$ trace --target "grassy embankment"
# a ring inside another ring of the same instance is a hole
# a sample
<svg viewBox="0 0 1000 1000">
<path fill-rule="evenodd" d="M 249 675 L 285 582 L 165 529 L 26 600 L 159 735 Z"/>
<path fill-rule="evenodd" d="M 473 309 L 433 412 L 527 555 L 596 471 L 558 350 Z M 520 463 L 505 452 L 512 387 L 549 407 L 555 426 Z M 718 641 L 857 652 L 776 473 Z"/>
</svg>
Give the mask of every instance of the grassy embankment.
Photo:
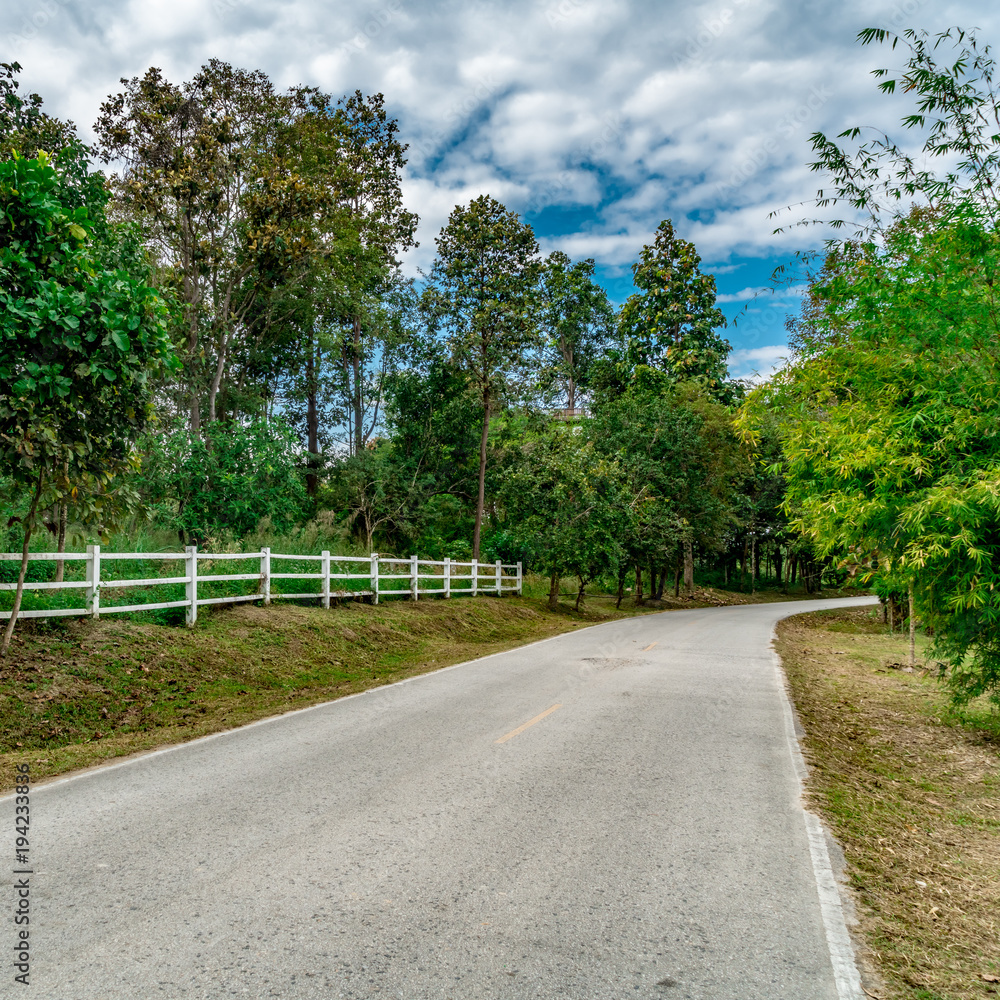
<svg viewBox="0 0 1000 1000">
<path fill-rule="evenodd" d="M 671 608 L 788 598 L 776 592 L 741 595 L 699 588 L 691 602 L 683 598 L 635 608 L 628 597 L 619 612 L 608 595 L 591 596 L 577 614 L 568 595 L 555 613 L 546 607 L 547 581 L 528 577 L 524 597 L 382 602 L 378 607 L 350 601 L 331 609 L 279 603 L 266 608 L 249 604 L 201 611 L 195 629 L 161 623 L 155 612 L 88 619 L 38 619 L 19 623 L 9 657 L 0 663 L 0 787 L 9 788 L 15 764 L 28 762 L 37 780 L 159 746 L 175 743 L 538 640 L 584 625 Z M 571 595 L 572 580 L 560 589 Z"/>
<path fill-rule="evenodd" d="M 950 709 L 946 694 L 923 663 L 912 673 L 907 669 L 907 637 L 890 633 L 874 610 L 867 608 L 790 618 L 778 627 L 778 647 L 806 736 L 806 752 L 811 766 L 809 796 L 845 849 L 849 882 L 854 891 L 867 964 L 873 975 L 867 989 L 886 1000 L 967 1000 L 1000 992 L 1000 716 L 985 705 L 974 705 L 960 715 Z M 925 656 L 927 644 L 921 638 L 918 655 Z"/>
</svg>

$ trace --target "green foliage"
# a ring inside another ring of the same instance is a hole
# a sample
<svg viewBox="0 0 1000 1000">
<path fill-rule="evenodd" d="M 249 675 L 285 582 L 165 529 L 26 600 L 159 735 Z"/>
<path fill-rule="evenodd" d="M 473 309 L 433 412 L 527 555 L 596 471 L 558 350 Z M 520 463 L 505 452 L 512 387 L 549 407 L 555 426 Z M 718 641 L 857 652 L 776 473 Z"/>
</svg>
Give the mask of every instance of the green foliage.
<svg viewBox="0 0 1000 1000">
<path fill-rule="evenodd" d="M 31 161 L 17 156 L 0 164 L 0 453 L 11 475 L 26 488 L 43 480 L 58 498 L 72 493 L 87 476 L 103 484 L 132 464 L 136 437 L 143 431 L 150 412 L 151 373 L 173 360 L 165 328 L 163 303 L 137 270 L 108 269 L 105 262 L 117 254 L 116 246 L 94 244 L 95 217 L 104 207 L 73 205 L 61 173 L 44 153 Z"/>
<path fill-rule="evenodd" d="M 996 68 L 988 46 L 980 45 L 975 32 L 954 28 L 933 35 L 909 28 L 898 34 L 886 29 L 869 28 L 858 34 L 863 45 L 890 42 L 893 52 L 897 47 L 910 50 L 905 67 L 896 72 L 883 68 L 872 71 L 883 94 L 894 94 L 897 89 L 915 97 L 916 109 L 902 117 L 901 124 L 907 132 L 925 135 L 919 156 L 914 156 L 909 135 L 906 149 L 889 135 L 879 131 L 852 150 L 819 132 L 810 137 L 818 159 L 810 167 L 830 175 L 833 187 L 819 190 L 816 205 L 824 207 L 846 203 L 853 209 L 853 219 L 830 219 L 830 226 L 852 229 L 858 241 L 879 233 L 913 202 L 938 208 L 963 202 L 973 204 L 995 222 L 1000 216 L 1000 190 L 996 184 L 1000 162 L 1000 98 L 994 80 Z M 853 141 L 872 131 L 854 126 L 837 135 L 837 139 Z M 955 56 L 939 62 L 939 52 L 951 46 Z"/>
<path fill-rule="evenodd" d="M 1000 358 L 995 346 L 998 320 L 993 288 L 1000 246 L 970 205 L 944 212 L 914 211 L 887 231 L 885 245 L 849 246 L 829 256 L 825 282 L 813 288 L 809 335 L 797 362 L 758 392 L 745 420 L 763 403 L 781 416 L 788 483 L 787 505 L 796 527 L 808 534 L 822 553 L 835 555 L 857 572 L 878 574 L 887 592 L 905 591 L 912 582 L 921 619 L 935 629 L 937 652 L 951 664 L 947 677 L 959 701 L 990 691 L 1000 701 L 1000 600 L 996 598 L 1000 513 L 996 502 L 1000 485 Z"/>
<path fill-rule="evenodd" d="M 591 258 L 574 263 L 563 252 L 555 251 L 546 258 L 540 279 L 539 290 L 540 323 L 545 336 L 544 357 L 547 370 L 542 378 L 548 391 L 554 389 L 573 411 L 579 402 L 578 394 L 587 390 L 594 364 L 613 339 L 615 327 L 615 312 L 604 289 L 594 281 L 595 262 Z"/>
<path fill-rule="evenodd" d="M 681 381 L 700 381 L 719 398 L 728 399 L 731 394 L 726 363 L 731 346 L 715 330 L 726 325 L 725 317 L 716 306 L 715 278 L 700 271 L 701 259 L 692 243 L 676 236 L 671 220 L 663 220 L 657 230 L 654 243 L 643 247 L 640 260 L 633 267 L 633 280 L 639 292 L 629 297 L 619 313 L 620 352 L 605 369 L 602 378 L 605 388 L 620 391 L 632 383 L 655 392 Z"/>
<path fill-rule="evenodd" d="M 303 520 L 305 490 L 299 470 L 300 462 L 295 433 L 279 420 L 260 420 L 241 425 L 212 424 L 196 435 L 180 423 L 148 436 L 144 444 L 145 460 L 138 480 L 151 517 L 157 524 L 177 531 L 183 540 L 203 546 L 208 538 L 223 535 L 241 538 L 257 528 L 265 517 L 277 531 L 287 531 Z"/>
<path fill-rule="evenodd" d="M 549 602 L 555 605 L 558 578 L 569 573 L 578 577 L 581 591 L 590 580 L 615 573 L 626 552 L 622 541 L 628 537 L 632 513 L 630 497 L 616 462 L 600 455 L 590 442 L 584 442 L 561 427 L 550 436 L 525 443 L 523 461 L 508 474 L 501 488 L 502 504 L 507 523 L 507 537 L 529 555 L 530 568 L 547 573 L 553 583 Z"/>
<path fill-rule="evenodd" d="M 491 415 L 514 393 L 529 383 L 530 350 L 538 341 L 536 286 L 541 267 L 538 245 L 531 227 L 493 198 L 481 195 L 465 207 L 456 207 L 436 241 L 437 254 L 422 304 L 432 331 L 443 333 L 454 367 L 462 371 L 481 403 L 481 428 L 479 482 L 473 541 L 473 555 L 478 558 L 485 501 L 488 432 Z"/>
<path fill-rule="evenodd" d="M 636 560 L 663 562 L 672 557 L 681 541 L 696 541 L 707 548 L 716 547 L 723 540 L 734 519 L 735 488 L 744 473 L 745 466 L 728 411 L 695 383 L 681 383 L 656 396 L 634 390 L 599 407 L 587 432 L 599 452 L 616 459 L 624 471 L 632 495 L 637 498 L 637 516 L 628 545 Z"/>
</svg>

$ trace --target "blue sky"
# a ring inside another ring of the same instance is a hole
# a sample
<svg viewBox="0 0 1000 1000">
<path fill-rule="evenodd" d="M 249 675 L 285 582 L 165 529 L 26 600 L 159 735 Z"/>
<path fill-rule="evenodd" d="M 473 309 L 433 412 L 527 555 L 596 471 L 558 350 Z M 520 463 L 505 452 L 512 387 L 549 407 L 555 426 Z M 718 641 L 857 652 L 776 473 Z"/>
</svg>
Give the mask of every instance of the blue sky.
<svg viewBox="0 0 1000 1000">
<path fill-rule="evenodd" d="M 601 279 L 618 302 L 630 292 L 630 264 L 664 217 L 698 246 L 706 270 L 716 273 L 723 309 L 739 323 L 729 329 L 734 375 L 768 371 L 785 350 L 785 317 L 796 310 L 797 296 L 759 295 L 774 267 L 823 242 L 823 228 L 794 228 L 776 237 L 770 212 L 811 199 L 821 178 L 809 171 L 811 132 L 835 133 L 857 123 L 893 128 L 909 103 L 879 95 L 869 72 L 877 66 L 898 66 L 901 55 L 856 44 L 857 32 L 868 26 L 925 28 L 978 27 L 984 40 L 1000 39 L 1000 9 L 986 2 L 917 0 L 709 0 L 703 3 L 644 0 L 373 0 L 348 3 L 307 0 L 25 0 L 0 12 L 0 59 L 22 63 L 24 85 L 42 94 L 53 113 L 74 119 L 87 136 L 103 99 L 118 89 L 118 81 L 157 65 L 173 81 L 187 79 L 211 56 L 267 72 L 279 87 L 313 84 L 337 96 L 356 90 L 383 93 L 411 148 L 404 189 L 409 208 L 421 214 L 420 245 L 405 261 L 411 274 L 431 264 L 435 236 L 455 205 L 487 192 L 530 219 L 544 248 L 596 259 Z M 797 207 L 782 220 L 802 219 L 809 210 Z"/>
</svg>

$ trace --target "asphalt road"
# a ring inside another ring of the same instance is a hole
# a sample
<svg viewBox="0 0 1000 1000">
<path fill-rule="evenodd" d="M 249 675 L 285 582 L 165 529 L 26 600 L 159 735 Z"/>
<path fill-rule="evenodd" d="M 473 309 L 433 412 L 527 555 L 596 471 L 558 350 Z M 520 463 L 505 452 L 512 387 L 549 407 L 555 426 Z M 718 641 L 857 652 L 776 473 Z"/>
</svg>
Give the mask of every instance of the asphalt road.
<svg viewBox="0 0 1000 1000">
<path fill-rule="evenodd" d="M 673 612 L 598 626 L 34 789 L 32 796 L 31 997 L 76 1000 L 225 997 L 568 1000 L 853 1000 L 860 996 L 822 832 L 800 805 L 800 759 L 770 640 L 775 621 L 786 614 L 860 602 L 856 599 Z M 20 996 L 9 962 L 15 926 L 7 918 L 4 951 L 2 996 Z M 3 836 L 13 842 L 13 799 L 0 800 Z"/>
</svg>

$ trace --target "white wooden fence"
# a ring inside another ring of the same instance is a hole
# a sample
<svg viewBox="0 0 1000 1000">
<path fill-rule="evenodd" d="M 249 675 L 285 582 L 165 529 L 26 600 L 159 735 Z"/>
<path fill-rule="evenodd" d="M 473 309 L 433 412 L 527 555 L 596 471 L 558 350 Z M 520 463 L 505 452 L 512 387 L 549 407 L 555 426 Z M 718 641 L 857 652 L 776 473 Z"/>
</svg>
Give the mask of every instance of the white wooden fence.
<svg viewBox="0 0 1000 1000">
<path fill-rule="evenodd" d="M 180 553 L 105 553 L 95 544 L 84 553 L 29 553 L 29 561 L 85 562 L 85 579 L 60 582 L 25 582 L 24 591 L 85 590 L 85 607 L 21 611 L 18 617 L 31 618 L 85 616 L 184 607 L 187 625 L 195 625 L 198 608 L 207 605 L 261 601 L 266 605 L 277 599 L 317 599 L 328 609 L 332 598 L 370 597 L 376 605 L 382 597 L 408 597 L 413 600 L 434 596 L 446 598 L 461 594 L 522 594 L 522 563 L 440 561 L 383 557 L 374 552 L 369 556 L 343 556 L 324 551 L 321 555 L 277 554 L 266 548 L 254 553 L 200 553 L 194 545 Z M 109 591 L 184 583 L 185 599 L 165 602 L 102 606 L 102 593 Z M 120 579 L 104 575 L 104 563 L 126 560 L 183 562 L 183 575 Z M 254 592 L 222 597 L 199 597 L 199 585 L 236 581 L 257 584 Z M 233 574 L 199 573 L 199 561 L 243 561 L 259 562 L 259 570 Z M 286 592 L 274 581 L 319 580 L 319 592 Z M 272 565 L 286 562 L 318 563 L 318 572 L 275 572 Z M 365 581 L 364 589 L 332 589 L 343 581 Z M 20 553 L 0 553 L 0 561 L 21 561 Z M 0 583 L 0 591 L 15 591 L 16 583 Z M 1 611 L 0 620 L 9 619 L 11 611 Z M 404 568 L 403 572 L 385 572 L 393 568 Z M 382 581 L 396 581 L 383 588 Z"/>
</svg>

